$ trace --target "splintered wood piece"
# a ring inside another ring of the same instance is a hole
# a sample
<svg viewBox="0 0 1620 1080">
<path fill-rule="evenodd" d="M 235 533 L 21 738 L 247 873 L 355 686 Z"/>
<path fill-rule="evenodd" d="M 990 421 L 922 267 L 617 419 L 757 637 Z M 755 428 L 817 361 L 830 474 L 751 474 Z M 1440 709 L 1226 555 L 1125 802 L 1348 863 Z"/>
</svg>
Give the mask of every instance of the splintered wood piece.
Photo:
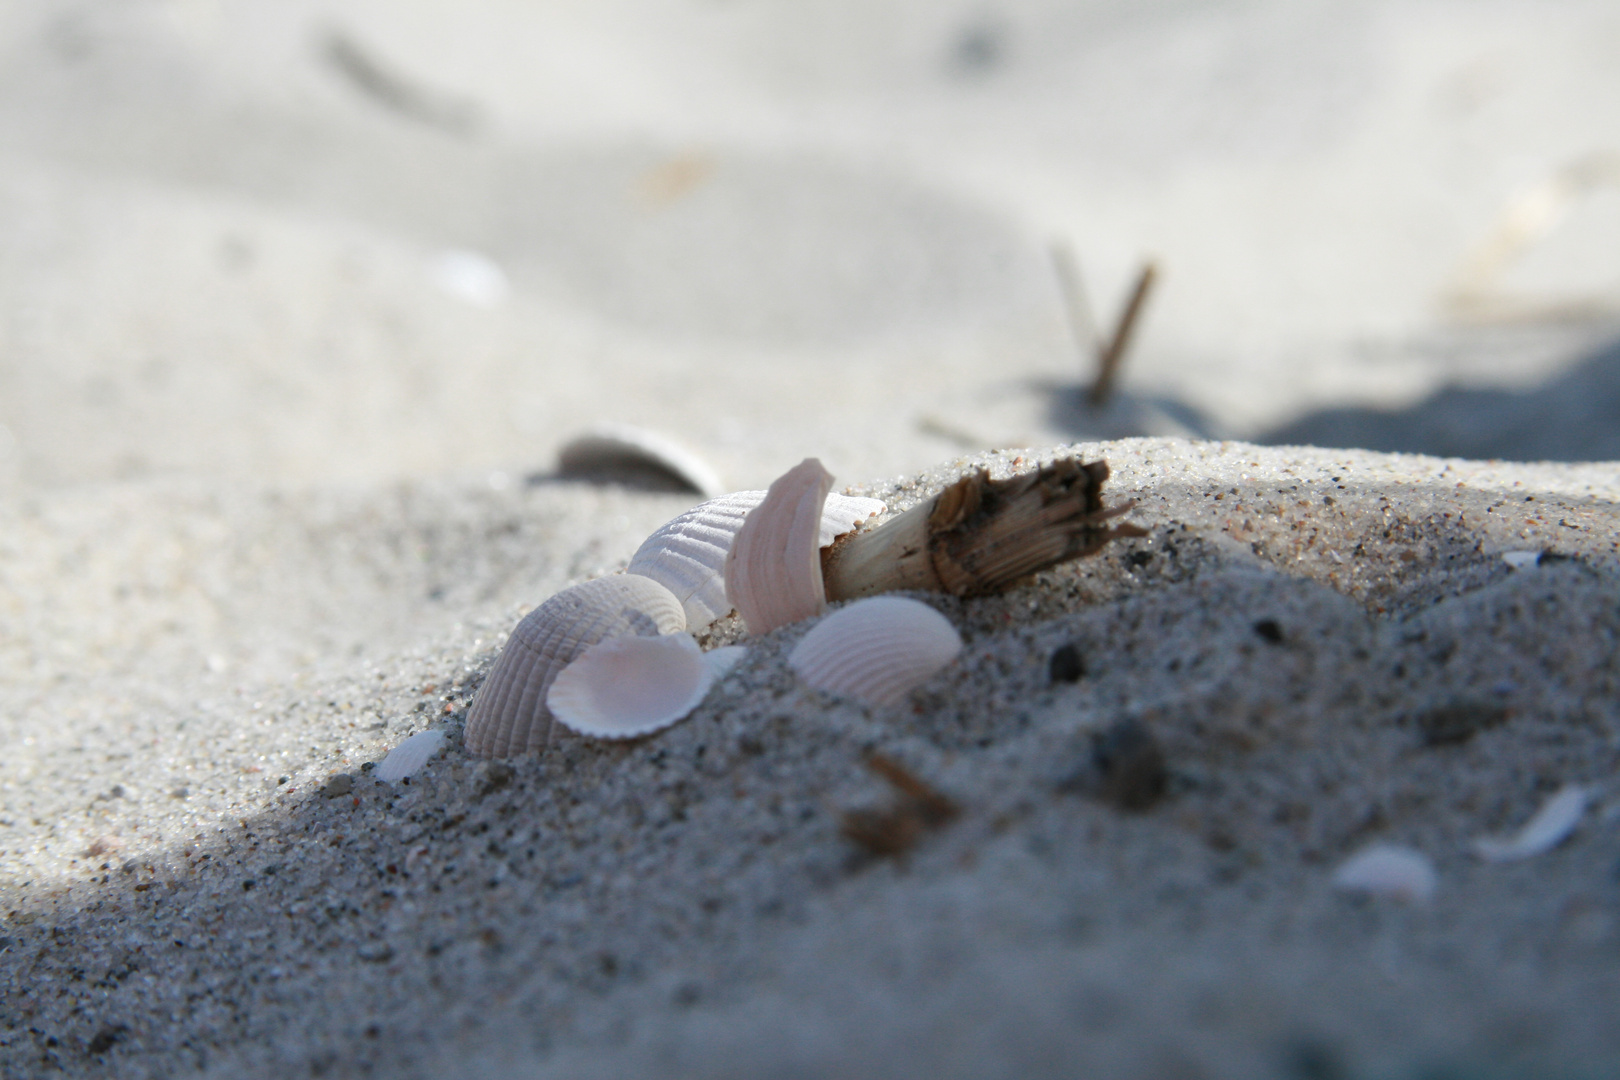
<svg viewBox="0 0 1620 1080">
<path fill-rule="evenodd" d="M 896 788 L 897 799 L 887 808 L 851 810 L 842 815 L 840 830 L 843 836 L 875 856 L 896 857 L 905 853 L 921 839 L 925 832 L 942 827 L 958 815 L 959 809 L 954 802 L 887 755 L 875 753 L 867 758 L 867 766 Z"/>
<path fill-rule="evenodd" d="M 1112 539 L 1148 535 L 1136 525 L 1108 523 L 1131 508 L 1131 503 L 1105 509 L 1100 492 L 1110 472 L 1105 461 L 1085 463 L 1069 457 L 1037 470 L 995 482 L 982 468 L 874 531 L 848 534 L 821 554 L 827 599 L 837 601 L 897 590 L 938 591 L 964 597 L 1000 593 L 1038 571 L 1095 552 Z"/>
</svg>

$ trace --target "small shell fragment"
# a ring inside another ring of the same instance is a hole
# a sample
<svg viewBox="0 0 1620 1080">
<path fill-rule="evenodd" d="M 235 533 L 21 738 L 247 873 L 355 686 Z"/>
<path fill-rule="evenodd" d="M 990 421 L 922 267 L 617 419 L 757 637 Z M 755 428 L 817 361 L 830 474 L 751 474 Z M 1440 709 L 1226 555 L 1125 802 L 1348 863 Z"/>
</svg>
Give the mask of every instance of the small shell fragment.
<svg viewBox="0 0 1620 1080">
<path fill-rule="evenodd" d="M 736 535 L 746 518 L 766 497 L 765 491 L 740 491 L 713 498 L 677 516 L 652 533 L 631 558 L 627 571 L 654 579 L 669 588 L 684 604 L 689 630 L 699 630 L 730 612 L 733 606 L 726 600 L 724 575 L 726 559 Z M 829 493 L 823 509 L 818 537 L 819 545 L 825 547 L 860 522 L 886 508 L 880 500 Z"/>
<path fill-rule="evenodd" d="M 606 639 L 584 650 L 556 676 L 545 699 L 552 714 L 563 725 L 580 734 L 603 739 L 627 739 L 649 734 L 671 725 L 688 715 L 703 700 L 716 674 L 693 639 L 682 632 L 655 637 L 623 637 Z"/>
<path fill-rule="evenodd" d="M 855 601 L 826 617 L 801 639 L 789 655 L 788 663 L 810 686 L 878 706 L 893 704 L 952 661 L 962 649 L 961 637 L 946 618 L 923 602 L 896 596 L 880 596 Z"/>
<path fill-rule="evenodd" d="M 414 775 L 441 749 L 446 739 L 445 731 L 438 729 L 431 729 L 412 735 L 393 748 L 372 771 L 371 775 L 376 780 L 392 783 Z"/>
<path fill-rule="evenodd" d="M 773 482 L 762 502 L 750 512 L 735 537 L 726 559 L 724 575 L 727 601 L 738 611 L 751 633 L 761 634 L 821 613 L 826 606 L 820 556 L 820 535 L 823 506 L 833 478 L 816 458 L 808 458 Z"/>
<path fill-rule="evenodd" d="M 1503 560 L 1512 570 L 1520 570 L 1533 568 L 1538 565 L 1541 554 L 1541 551 L 1509 551 L 1501 553 Z"/>
<path fill-rule="evenodd" d="M 1342 890 L 1407 902 L 1425 902 L 1431 898 L 1437 886 L 1437 873 L 1428 857 L 1413 849 L 1397 845 L 1380 843 L 1368 846 L 1341 864 L 1333 874 L 1332 884 Z"/>
<path fill-rule="evenodd" d="M 671 635 L 685 629 L 685 617 L 678 599 L 659 583 L 635 574 L 617 574 L 578 584 L 549 598 L 520 622 L 480 688 L 466 721 L 465 745 L 469 752 L 481 756 L 502 756 L 541 749 L 549 738 L 551 715 L 545 703 L 547 692 L 558 673 L 590 646 L 610 637 Z"/>
<path fill-rule="evenodd" d="M 1564 841 L 1573 831 L 1586 811 L 1591 795 L 1585 787 L 1571 784 L 1564 787 L 1548 799 L 1516 833 L 1503 837 L 1480 837 L 1473 842 L 1473 850 L 1478 857 L 1491 862 L 1501 862 L 1521 860 L 1549 851 Z"/>
<path fill-rule="evenodd" d="M 705 462 L 690 451 L 662 435 L 634 426 L 612 423 L 596 425 L 559 448 L 558 475 L 592 478 L 660 479 L 709 498 L 718 495 L 726 489 L 718 475 Z"/>
</svg>

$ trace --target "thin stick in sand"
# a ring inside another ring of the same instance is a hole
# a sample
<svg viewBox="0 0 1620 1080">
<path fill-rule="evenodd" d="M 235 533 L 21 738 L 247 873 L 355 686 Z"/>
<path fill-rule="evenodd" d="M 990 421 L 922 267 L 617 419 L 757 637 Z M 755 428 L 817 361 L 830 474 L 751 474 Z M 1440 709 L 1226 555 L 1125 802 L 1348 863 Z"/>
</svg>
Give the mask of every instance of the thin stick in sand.
<svg viewBox="0 0 1620 1080">
<path fill-rule="evenodd" d="M 1098 375 L 1088 395 L 1088 401 L 1093 407 L 1100 408 L 1106 404 L 1112 393 L 1113 384 L 1129 347 L 1134 330 L 1157 277 L 1157 266 L 1152 260 L 1143 264 L 1132 293 L 1121 314 L 1112 337 L 1100 351 L 1098 361 Z"/>
</svg>

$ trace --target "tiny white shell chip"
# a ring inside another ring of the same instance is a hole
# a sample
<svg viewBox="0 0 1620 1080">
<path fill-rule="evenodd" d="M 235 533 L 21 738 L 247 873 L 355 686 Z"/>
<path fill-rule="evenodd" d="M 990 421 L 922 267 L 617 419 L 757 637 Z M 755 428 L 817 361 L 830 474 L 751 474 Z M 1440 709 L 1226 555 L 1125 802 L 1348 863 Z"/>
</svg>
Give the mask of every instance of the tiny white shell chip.
<svg viewBox="0 0 1620 1080">
<path fill-rule="evenodd" d="M 1512 570 L 1520 570 L 1532 568 L 1538 565 L 1541 553 L 1537 551 L 1510 551 L 1501 553 L 1503 560 Z"/>
<path fill-rule="evenodd" d="M 655 432 L 629 425 L 607 423 L 594 426 L 568 442 L 559 450 L 558 470 L 561 475 L 590 475 L 602 472 L 652 473 L 673 480 L 705 497 L 713 497 L 724 491 L 725 486 L 711 467 L 696 455 L 672 440 Z"/>
<path fill-rule="evenodd" d="M 855 601 L 826 617 L 799 641 L 789 656 L 789 664 L 810 686 L 879 706 L 892 704 L 951 662 L 963 648 L 959 634 L 943 615 L 920 601 L 894 596 L 879 596 Z"/>
<path fill-rule="evenodd" d="M 1389 844 L 1374 844 L 1363 849 L 1340 865 L 1333 875 L 1332 882 L 1338 889 L 1409 902 L 1423 902 L 1431 898 L 1437 886 L 1437 875 L 1432 863 L 1427 856 L 1411 848 Z"/>
<path fill-rule="evenodd" d="M 655 637 L 625 637 L 608 639 L 586 649 L 556 676 L 545 699 L 552 714 L 561 724 L 583 735 L 607 739 L 624 739 L 649 734 L 686 717 L 702 700 L 716 676 L 694 640 L 683 632 Z"/>
<path fill-rule="evenodd" d="M 750 512 L 734 538 L 724 566 L 726 598 L 739 613 L 751 633 L 761 634 L 824 612 L 826 604 L 820 557 L 820 536 L 823 507 L 833 478 L 816 458 L 808 458 L 773 482 L 762 502 Z"/>
<path fill-rule="evenodd" d="M 1474 853 L 1486 861 L 1501 862 L 1525 859 L 1551 850 L 1569 836 L 1584 814 L 1590 800 L 1590 792 L 1580 785 L 1567 785 L 1546 801 L 1518 832 L 1506 837 L 1482 837 L 1474 840 Z"/>
<path fill-rule="evenodd" d="M 390 751 L 372 771 L 373 778 L 380 781 L 392 783 L 414 775 L 442 748 L 446 738 L 444 731 L 439 729 L 430 729 L 410 736 Z"/>
<path fill-rule="evenodd" d="M 739 491 L 713 498 L 677 516 L 652 533 L 631 558 L 627 571 L 651 578 L 669 588 L 682 603 L 690 630 L 699 630 L 733 610 L 726 598 L 724 576 L 726 559 L 736 535 L 749 513 L 765 499 L 765 491 Z M 818 538 L 823 548 L 867 518 L 886 508 L 880 500 L 829 493 L 823 509 Z"/>
<path fill-rule="evenodd" d="M 475 306 L 493 308 L 501 304 L 510 294 L 510 286 L 507 276 L 498 264 L 486 255 L 472 250 L 453 249 L 442 252 L 435 262 L 433 270 L 436 282 L 443 291 Z"/>
</svg>

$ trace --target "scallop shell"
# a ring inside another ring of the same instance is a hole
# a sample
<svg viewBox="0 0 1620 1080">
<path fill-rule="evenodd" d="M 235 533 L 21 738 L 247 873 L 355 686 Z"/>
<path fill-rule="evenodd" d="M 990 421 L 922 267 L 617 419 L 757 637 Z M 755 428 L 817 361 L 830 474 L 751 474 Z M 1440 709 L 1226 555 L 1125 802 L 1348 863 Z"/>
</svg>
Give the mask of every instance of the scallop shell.
<svg viewBox="0 0 1620 1080">
<path fill-rule="evenodd" d="M 377 780 L 391 783 L 415 775 L 438 751 L 444 744 L 446 736 L 442 729 L 430 729 L 410 736 L 389 752 L 372 771 L 371 776 Z"/>
<path fill-rule="evenodd" d="M 748 515 L 767 497 L 764 491 L 740 491 L 711 499 L 672 519 L 649 536 L 631 559 L 627 571 L 654 579 L 669 588 L 683 603 L 689 630 L 701 629 L 731 611 L 732 606 L 726 599 L 724 573 L 726 559 L 735 536 Z M 819 546 L 826 546 L 865 519 L 886 508 L 880 500 L 829 493 L 823 509 L 818 536 Z"/>
<path fill-rule="evenodd" d="M 542 748 L 549 737 L 552 718 L 544 700 L 556 675 L 590 646 L 610 637 L 653 636 L 683 631 L 686 623 L 679 601 L 667 588 L 650 579 L 632 574 L 617 574 L 576 585 L 548 599 L 520 622 L 479 690 L 466 722 L 464 741 L 469 752 L 483 756 L 502 756 Z"/>
<path fill-rule="evenodd" d="M 772 483 L 761 503 L 750 512 L 735 537 L 724 566 L 726 598 L 739 613 L 751 633 L 760 634 L 821 613 L 826 606 L 819 541 L 822 512 L 832 477 L 816 458 L 808 458 Z"/>
<path fill-rule="evenodd" d="M 673 482 L 706 497 L 714 497 L 726 489 L 715 471 L 694 454 L 666 437 L 641 428 L 619 424 L 602 424 L 593 427 L 568 442 L 559 450 L 558 474 L 564 476 L 641 478 L 654 477 Z"/>
<path fill-rule="evenodd" d="M 656 637 L 623 637 L 606 639 L 584 650 L 555 677 L 545 700 L 555 719 L 576 733 L 604 739 L 627 739 L 649 734 L 683 719 L 701 702 L 715 678 L 715 672 L 694 640 L 684 632 Z"/>
<path fill-rule="evenodd" d="M 923 602 L 896 596 L 880 596 L 855 601 L 828 616 L 803 637 L 789 655 L 788 663 L 810 686 L 878 706 L 893 704 L 952 661 L 962 649 L 962 639 L 946 618 Z"/>
</svg>

